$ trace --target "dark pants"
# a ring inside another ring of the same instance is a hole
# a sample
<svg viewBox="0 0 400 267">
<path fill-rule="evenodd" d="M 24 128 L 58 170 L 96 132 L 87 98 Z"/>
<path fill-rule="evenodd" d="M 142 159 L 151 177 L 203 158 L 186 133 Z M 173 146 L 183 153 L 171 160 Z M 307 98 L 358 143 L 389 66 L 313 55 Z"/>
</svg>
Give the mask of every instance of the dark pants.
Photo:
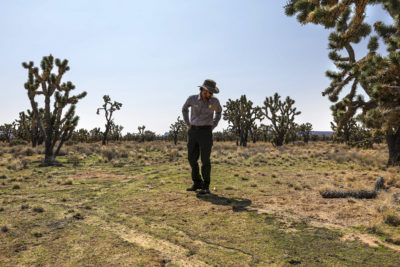
<svg viewBox="0 0 400 267">
<path fill-rule="evenodd" d="M 195 185 L 200 185 L 202 184 L 204 188 L 208 189 L 210 184 L 210 175 L 211 169 L 210 156 L 213 143 L 212 134 L 212 128 L 207 126 L 199 127 L 192 126 L 188 132 L 188 158 L 190 165 L 192 169 L 192 179 Z M 200 175 L 198 161 L 200 155 L 201 157 L 202 166 L 201 168 L 202 180 Z"/>
</svg>

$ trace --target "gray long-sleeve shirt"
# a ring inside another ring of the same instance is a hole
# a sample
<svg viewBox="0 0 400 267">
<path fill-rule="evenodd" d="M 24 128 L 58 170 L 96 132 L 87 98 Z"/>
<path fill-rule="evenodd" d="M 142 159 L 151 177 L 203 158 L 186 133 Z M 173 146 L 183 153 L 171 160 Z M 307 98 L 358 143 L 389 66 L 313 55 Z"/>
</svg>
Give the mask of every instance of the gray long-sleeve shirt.
<svg viewBox="0 0 400 267">
<path fill-rule="evenodd" d="M 182 109 L 183 118 L 186 124 L 201 126 L 209 125 L 210 126 L 216 127 L 221 117 L 222 108 L 219 101 L 216 97 L 211 97 L 208 101 L 204 102 L 201 98 L 200 94 L 196 95 L 193 95 L 189 97 L 183 106 Z M 189 122 L 189 107 L 191 107 L 191 117 Z M 215 116 L 213 115 L 215 111 Z"/>
</svg>

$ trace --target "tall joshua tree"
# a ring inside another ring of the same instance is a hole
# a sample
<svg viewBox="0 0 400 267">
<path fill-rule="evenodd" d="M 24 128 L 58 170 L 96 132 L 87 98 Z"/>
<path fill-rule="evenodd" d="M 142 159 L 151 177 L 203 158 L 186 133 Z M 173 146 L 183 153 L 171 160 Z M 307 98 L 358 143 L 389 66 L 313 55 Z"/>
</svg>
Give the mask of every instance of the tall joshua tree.
<svg viewBox="0 0 400 267">
<path fill-rule="evenodd" d="M 42 57 L 40 68 L 34 66 L 34 62 L 23 62 L 22 66 L 28 70 L 28 80 L 24 86 L 27 91 L 31 106 L 34 113 L 45 143 L 45 157 L 42 165 L 46 166 L 58 164 L 55 159 L 59 152 L 64 142 L 70 138 L 78 122 L 79 117 L 75 115 L 75 106 L 79 100 L 86 96 L 86 91 L 72 97 L 70 92 L 76 88 L 71 81 L 61 83 L 62 77 L 70 68 L 66 59 L 62 61 L 58 58 L 54 60 L 53 55 Z M 44 97 L 44 115 L 40 116 L 39 106 L 36 97 L 41 95 Z M 69 109 L 63 114 L 63 110 L 69 105 Z M 56 65 L 57 70 L 53 74 L 52 71 Z"/>
<path fill-rule="evenodd" d="M 271 121 L 271 130 L 273 137 L 272 143 L 276 146 L 282 146 L 285 139 L 285 137 L 288 133 L 294 121 L 295 116 L 299 115 L 301 112 L 296 110 L 294 106 L 295 101 L 288 96 L 285 101 L 281 101 L 279 94 L 275 93 L 273 97 L 267 97 L 264 103 L 263 111 L 266 118 Z"/>
<path fill-rule="evenodd" d="M 180 120 L 180 116 L 178 116 L 177 121 L 170 125 L 170 133 L 173 138 L 174 144 L 177 145 L 179 135 L 187 131 L 187 127 L 185 123 L 181 118 Z"/>
<path fill-rule="evenodd" d="M 108 95 L 104 95 L 103 97 L 104 103 L 101 108 L 98 108 L 96 113 L 99 115 L 101 110 L 104 110 L 106 120 L 105 129 L 103 136 L 102 145 L 106 145 L 108 141 L 108 136 L 110 131 L 113 124 L 113 120 L 112 116 L 115 111 L 120 109 L 122 105 L 123 104 L 116 101 L 115 100 L 112 104 L 111 99 Z"/>
<path fill-rule="evenodd" d="M 297 14 L 297 19 L 303 24 L 312 23 L 322 25 L 326 28 L 336 28 L 329 36 L 330 59 L 335 63 L 338 71 L 327 71 L 327 76 L 332 80 L 329 87 L 323 93 L 334 103 L 333 113 L 340 120 L 337 126 L 341 128 L 346 122 L 355 117 L 358 110 L 362 113 L 357 118 L 368 127 L 380 130 L 385 133 L 389 151 L 388 165 L 400 166 L 400 22 L 400 0 L 358 0 L 334 1 L 318 0 L 314 1 L 302 0 L 290 0 L 285 9 L 287 15 L 291 16 Z M 374 29 L 377 35 L 371 36 L 372 27 L 365 22 L 365 11 L 368 5 L 375 5 L 380 4 L 394 22 L 389 26 L 377 20 L 374 24 Z M 368 46 L 369 52 L 357 59 L 354 45 L 370 35 Z M 386 47 L 388 54 L 383 56 L 377 53 L 380 38 Z M 349 88 L 349 93 L 339 101 L 338 96 L 345 88 Z M 364 99 L 362 95 L 357 92 L 361 89 L 368 99 Z"/>
<path fill-rule="evenodd" d="M 250 132 L 252 127 L 257 120 L 262 120 L 263 116 L 261 108 L 257 106 L 253 108 L 253 101 L 247 100 L 246 95 L 242 95 L 240 99 L 234 100 L 229 99 L 224 107 L 226 108 L 223 114 L 225 120 L 228 120 L 232 131 L 235 132 L 238 138 L 237 144 L 243 146 L 247 146 L 248 136 Z"/>
<path fill-rule="evenodd" d="M 141 126 L 138 126 L 139 135 L 141 138 L 141 140 L 139 141 L 144 142 L 145 140 L 145 127 L 146 129 L 145 125 Z"/>
</svg>

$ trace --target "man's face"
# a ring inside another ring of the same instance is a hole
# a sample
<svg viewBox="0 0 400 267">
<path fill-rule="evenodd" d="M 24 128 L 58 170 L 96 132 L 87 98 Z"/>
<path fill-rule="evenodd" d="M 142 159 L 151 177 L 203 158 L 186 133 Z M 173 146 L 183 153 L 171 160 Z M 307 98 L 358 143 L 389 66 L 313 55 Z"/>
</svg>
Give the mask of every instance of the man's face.
<svg viewBox="0 0 400 267">
<path fill-rule="evenodd" d="M 202 94 L 202 98 L 208 100 L 213 96 L 213 93 L 211 93 L 207 90 L 206 89 L 202 89 L 201 94 Z"/>
</svg>

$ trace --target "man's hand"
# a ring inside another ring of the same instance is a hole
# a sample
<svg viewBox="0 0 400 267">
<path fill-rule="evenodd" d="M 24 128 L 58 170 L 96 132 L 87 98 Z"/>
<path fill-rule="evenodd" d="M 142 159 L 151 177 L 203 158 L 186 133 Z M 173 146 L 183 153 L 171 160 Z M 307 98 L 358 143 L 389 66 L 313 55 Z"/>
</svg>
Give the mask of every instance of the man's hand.
<svg viewBox="0 0 400 267">
<path fill-rule="evenodd" d="M 190 129 L 191 125 L 192 124 L 187 124 L 188 129 Z"/>
</svg>

